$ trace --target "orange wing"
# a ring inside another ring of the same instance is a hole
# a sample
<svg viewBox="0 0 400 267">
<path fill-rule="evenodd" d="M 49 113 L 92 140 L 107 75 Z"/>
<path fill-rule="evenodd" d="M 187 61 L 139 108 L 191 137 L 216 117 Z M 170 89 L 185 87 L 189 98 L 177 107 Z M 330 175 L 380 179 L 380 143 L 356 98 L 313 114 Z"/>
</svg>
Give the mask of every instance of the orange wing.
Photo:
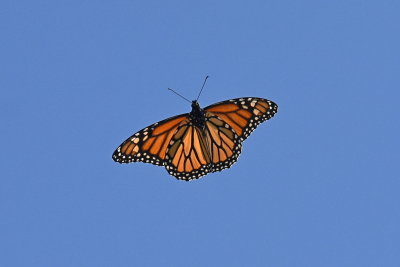
<svg viewBox="0 0 400 267">
<path fill-rule="evenodd" d="M 241 142 L 240 138 L 232 128 L 218 117 L 208 111 L 205 118 L 205 128 L 200 128 L 190 123 L 179 126 L 176 132 L 173 136 L 167 149 L 165 165 L 168 172 L 177 178 L 188 181 L 194 179 L 200 178 L 210 172 L 220 171 L 231 166 L 237 159 L 241 151 Z"/>
<path fill-rule="evenodd" d="M 209 149 L 211 153 L 212 163 L 212 172 L 220 171 L 226 168 L 229 168 L 232 164 L 236 162 L 241 152 L 241 146 L 242 141 L 235 131 L 231 126 L 211 112 L 206 112 L 206 125 L 205 130 L 209 144 Z"/>
<path fill-rule="evenodd" d="M 252 97 L 242 97 L 244 98 L 239 98 L 223 101 L 209 106 L 204 109 L 206 112 L 210 112 L 216 115 L 234 129 L 234 130 L 241 139 L 242 141 L 246 139 L 259 124 L 273 117 L 279 107 L 273 102 L 267 99 Z"/>
<path fill-rule="evenodd" d="M 151 163 L 155 165 L 164 165 L 164 162 L 168 145 L 172 137 L 179 125 L 189 122 L 188 114 L 182 114 L 156 123 L 145 128 L 136 133 L 123 142 L 115 151 L 112 156 L 113 160 L 120 163 L 127 163 L 140 161 L 142 162 Z"/>
<path fill-rule="evenodd" d="M 190 123 L 179 126 L 176 132 L 173 136 L 167 149 L 165 165 L 167 171 L 178 179 L 190 181 L 189 180 L 198 178 L 212 171 L 212 166 L 208 140 L 203 130 Z"/>
</svg>

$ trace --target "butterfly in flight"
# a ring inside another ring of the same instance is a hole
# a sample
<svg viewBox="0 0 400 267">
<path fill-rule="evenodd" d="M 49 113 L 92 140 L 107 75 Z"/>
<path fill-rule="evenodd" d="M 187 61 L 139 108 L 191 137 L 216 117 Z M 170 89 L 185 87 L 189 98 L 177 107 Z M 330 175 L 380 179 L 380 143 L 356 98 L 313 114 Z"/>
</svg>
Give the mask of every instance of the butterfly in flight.
<svg viewBox="0 0 400 267">
<path fill-rule="evenodd" d="M 200 178 L 208 173 L 216 172 L 230 167 L 237 159 L 241 152 L 242 143 L 259 124 L 273 117 L 278 108 L 277 104 L 269 100 L 255 97 L 246 97 L 231 99 L 213 104 L 202 109 L 197 101 L 200 96 L 201 90 L 199 96 L 191 102 L 192 112 L 172 117 L 153 124 L 137 132 L 122 143 L 115 151 L 112 156 L 114 161 L 120 163 L 141 162 L 150 163 L 155 165 L 164 166 L 170 175 L 174 176 L 178 179 L 187 181 Z M 202 91 L 208 75 L 203 84 Z"/>
</svg>

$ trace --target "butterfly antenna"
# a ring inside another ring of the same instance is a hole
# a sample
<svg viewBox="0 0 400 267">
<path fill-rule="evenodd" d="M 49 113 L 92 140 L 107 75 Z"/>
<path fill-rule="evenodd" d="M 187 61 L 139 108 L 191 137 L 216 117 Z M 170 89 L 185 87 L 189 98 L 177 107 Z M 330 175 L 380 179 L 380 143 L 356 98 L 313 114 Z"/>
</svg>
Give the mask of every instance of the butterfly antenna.
<svg viewBox="0 0 400 267">
<path fill-rule="evenodd" d="M 180 94 L 178 93 L 174 90 L 170 88 L 167 89 L 171 91 L 174 93 L 184 99 L 190 103 L 192 102 Z"/>
<path fill-rule="evenodd" d="M 204 80 L 203 84 L 196 100 L 197 101 L 198 100 L 201 94 L 203 89 L 206 82 L 209 77 L 208 75 L 207 75 Z"/>
</svg>

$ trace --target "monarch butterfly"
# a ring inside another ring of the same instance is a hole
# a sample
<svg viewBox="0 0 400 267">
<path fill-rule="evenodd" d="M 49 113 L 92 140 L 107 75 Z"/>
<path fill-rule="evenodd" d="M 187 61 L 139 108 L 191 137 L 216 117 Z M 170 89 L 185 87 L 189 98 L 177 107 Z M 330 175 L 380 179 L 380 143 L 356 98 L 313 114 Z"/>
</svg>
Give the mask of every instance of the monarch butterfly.
<svg viewBox="0 0 400 267">
<path fill-rule="evenodd" d="M 219 102 L 202 109 L 196 99 L 191 104 L 192 109 L 190 113 L 178 115 L 155 123 L 137 132 L 122 143 L 115 151 L 112 156 L 113 160 L 118 163 L 143 162 L 164 166 L 170 175 L 174 176 L 178 179 L 187 181 L 200 178 L 208 173 L 220 171 L 231 166 L 237 159 L 241 152 L 242 143 L 259 124 L 273 117 L 279 107 L 273 102 L 266 99 L 254 97 L 242 97 Z"/>
</svg>

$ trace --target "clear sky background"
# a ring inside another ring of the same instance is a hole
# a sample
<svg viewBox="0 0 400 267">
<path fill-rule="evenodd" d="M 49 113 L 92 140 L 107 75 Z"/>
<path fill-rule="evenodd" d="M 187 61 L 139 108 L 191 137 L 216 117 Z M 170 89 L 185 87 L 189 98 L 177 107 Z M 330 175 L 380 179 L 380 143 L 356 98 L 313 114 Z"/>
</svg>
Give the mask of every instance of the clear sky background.
<svg viewBox="0 0 400 267">
<path fill-rule="evenodd" d="M 353 0 L 327 1 L 80 1 L 6 1 L 0 3 L 1 55 L 0 71 L 1 163 L 0 206 L 0 266 L 284 266 L 375 266 L 400 267 L 400 177 L 399 172 L 400 2 Z M 255 96 L 274 100 L 279 106 L 279 112 L 274 118 L 260 126 L 245 142 L 240 160 L 229 169 L 191 182 L 179 181 L 168 175 L 164 168 L 142 163 L 121 165 L 112 161 L 111 154 L 120 143 L 133 133 L 161 119 L 190 111 L 190 105 L 167 90 L 170 86 L 192 100 L 197 95 L 206 74 L 211 76 L 199 101 L 203 107 L 222 100 L 244 96 Z"/>
</svg>

